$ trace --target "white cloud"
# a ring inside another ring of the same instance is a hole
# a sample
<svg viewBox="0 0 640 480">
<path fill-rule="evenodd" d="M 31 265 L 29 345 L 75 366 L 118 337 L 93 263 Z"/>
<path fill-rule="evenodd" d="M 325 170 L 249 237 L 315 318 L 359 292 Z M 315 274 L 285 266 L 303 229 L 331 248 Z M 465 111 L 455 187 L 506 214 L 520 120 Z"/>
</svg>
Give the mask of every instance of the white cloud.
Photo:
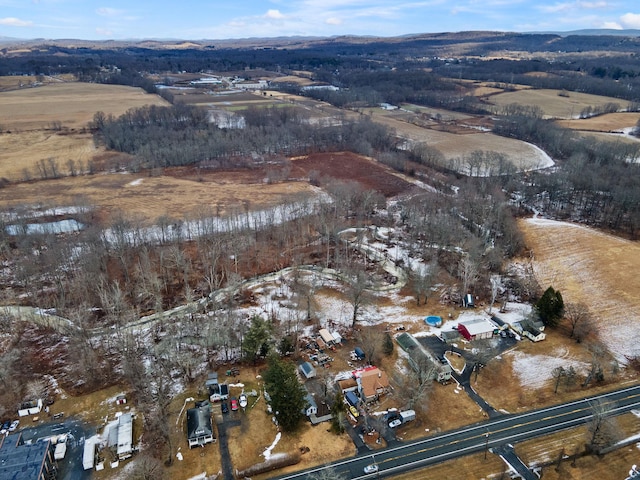
<svg viewBox="0 0 640 480">
<path fill-rule="evenodd" d="M 615 22 L 605 21 L 598 27 L 600 28 L 607 29 L 622 30 L 623 28 L 619 23 Z"/>
<path fill-rule="evenodd" d="M 325 20 L 325 24 L 337 26 L 338 25 L 342 25 L 343 22 L 342 19 L 335 17 L 330 17 Z"/>
<path fill-rule="evenodd" d="M 265 18 L 272 19 L 283 19 L 286 17 L 279 10 L 273 9 L 271 9 L 267 11 L 267 12 L 264 16 Z"/>
<path fill-rule="evenodd" d="M 27 27 L 32 25 L 33 23 L 30 21 L 23 20 L 13 17 L 6 17 L 0 19 L 0 25 L 8 26 L 21 27 Z"/>
<path fill-rule="evenodd" d="M 103 28 L 96 28 L 96 33 L 101 36 L 110 36 L 114 33 L 111 30 Z"/>
<path fill-rule="evenodd" d="M 110 17 L 121 15 L 123 11 L 116 9 L 115 9 L 108 7 L 101 7 L 96 10 L 96 13 L 101 16 Z"/>
<path fill-rule="evenodd" d="M 640 28 L 640 14 L 630 13 L 626 13 L 620 17 L 620 22 L 624 28 Z"/>
</svg>

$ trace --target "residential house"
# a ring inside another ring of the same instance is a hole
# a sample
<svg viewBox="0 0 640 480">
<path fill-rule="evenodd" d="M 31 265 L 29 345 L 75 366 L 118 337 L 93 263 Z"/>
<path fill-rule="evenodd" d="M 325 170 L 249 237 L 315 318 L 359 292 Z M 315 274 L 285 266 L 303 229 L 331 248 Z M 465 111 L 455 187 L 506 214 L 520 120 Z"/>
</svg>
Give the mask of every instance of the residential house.
<svg viewBox="0 0 640 480">
<path fill-rule="evenodd" d="M 318 411 L 318 407 L 316 402 L 313 396 L 310 392 L 307 392 L 307 394 L 305 397 L 307 404 L 306 408 L 302 412 L 305 416 L 310 417 L 313 415 L 316 415 Z"/>
<path fill-rule="evenodd" d="M 119 416 L 117 422 L 109 431 L 108 446 L 115 450 L 116 455 L 119 460 L 124 460 L 132 456 L 133 452 L 133 415 L 130 413 L 126 413 Z"/>
<path fill-rule="evenodd" d="M 213 434 L 213 429 L 211 419 L 211 412 L 208 404 L 204 404 L 187 410 L 187 437 L 190 448 L 197 446 L 203 447 L 205 444 L 215 442 L 216 440 Z"/>
<path fill-rule="evenodd" d="M 382 395 L 390 391 L 390 385 L 387 373 L 377 368 L 362 371 L 358 379 L 359 385 L 360 395 L 363 400 L 368 403 L 377 400 Z"/>
<path fill-rule="evenodd" d="M 447 382 L 451 379 L 452 373 L 451 365 L 447 363 L 442 363 L 437 360 L 432 353 L 421 344 L 409 332 L 405 332 L 396 337 L 396 340 L 400 346 L 409 356 L 409 362 L 412 368 L 416 371 L 420 371 L 424 372 L 430 370 L 432 379 L 441 383 Z"/>
</svg>

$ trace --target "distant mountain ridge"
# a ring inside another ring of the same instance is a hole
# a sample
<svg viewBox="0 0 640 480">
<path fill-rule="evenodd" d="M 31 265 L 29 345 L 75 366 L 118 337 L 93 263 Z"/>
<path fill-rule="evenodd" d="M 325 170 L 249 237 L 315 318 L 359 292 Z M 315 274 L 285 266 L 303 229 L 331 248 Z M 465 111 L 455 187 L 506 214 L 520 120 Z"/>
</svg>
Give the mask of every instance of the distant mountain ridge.
<svg viewBox="0 0 640 480">
<path fill-rule="evenodd" d="M 4 48 L 14 45 L 26 47 L 53 46 L 67 48 L 87 48 L 104 49 L 133 47 L 156 50 L 171 49 L 252 48 L 305 48 L 313 45 L 318 46 L 325 44 L 339 44 L 398 43 L 410 41 L 449 41 L 453 42 L 499 40 L 503 38 L 516 38 L 530 36 L 546 36 L 564 38 L 575 36 L 591 36 L 640 37 L 640 29 L 619 30 L 615 29 L 583 29 L 570 31 L 511 32 L 503 31 L 485 31 L 477 30 L 452 32 L 418 33 L 387 37 L 382 36 L 344 35 L 324 37 L 310 36 L 257 37 L 233 39 L 171 39 L 167 38 L 87 40 L 79 39 L 46 39 L 42 38 L 28 39 L 0 36 L 0 43 Z"/>
</svg>

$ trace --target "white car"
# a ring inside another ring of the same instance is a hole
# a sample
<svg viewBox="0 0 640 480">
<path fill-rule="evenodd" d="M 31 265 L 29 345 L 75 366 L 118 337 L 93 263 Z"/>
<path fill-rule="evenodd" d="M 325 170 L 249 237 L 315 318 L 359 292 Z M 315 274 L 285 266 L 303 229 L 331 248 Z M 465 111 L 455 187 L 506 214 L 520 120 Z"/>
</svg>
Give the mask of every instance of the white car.
<svg viewBox="0 0 640 480">
<path fill-rule="evenodd" d="M 14 420 L 9 427 L 8 431 L 11 432 L 15 431 L 20 423 L 19 420 Z"/>
<path fill-rule="evenodd" d="M 390 420 L 389 424 L 388 424 L 390 428 L 395 428 L 401 425 L 402 423 L 403 422 L 399 419 L 395 419 L 391 421 Z"/>
<path fill-rule="evenodd" d="M 248 404 L 248 400 L 246 395 L 245 394 L 241 394 L 239 397 L 239 404 L 242 409 L 246 408 Z"/>
<path fill-rule="evenodd" d="M 366 474 L 370 474 L 378 472 L 378 465 L 376 464 L 371 464 L 364 467 L 364 473 Z"/>
</svg>

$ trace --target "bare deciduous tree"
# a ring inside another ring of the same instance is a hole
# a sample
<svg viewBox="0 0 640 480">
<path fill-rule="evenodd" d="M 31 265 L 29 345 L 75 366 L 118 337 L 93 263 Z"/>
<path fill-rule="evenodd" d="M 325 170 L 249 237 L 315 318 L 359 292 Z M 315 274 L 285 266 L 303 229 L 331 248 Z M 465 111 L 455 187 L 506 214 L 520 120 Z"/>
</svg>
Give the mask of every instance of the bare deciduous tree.
<svg viewBox="0 0 640 480">
<path fill-rule="evenodd" d="M 611 446 L 618 440 L 620 432 L 619 428 L 615 419 L 611 414 L 615 406 L 613 403 L 607 403 L 601 400 L 594 400 L 591 404 L 592 418 L 588 426 L 588 437 L 587 446 L 589 450 L 595 453 L 600 453 L 604 449 Z"/>
<path fill-rule="evenodd" d="M 565 305 L 564 316 L 569 325 L 569 338 L 575 338 L 576 342 L 581 342 L 584 337 L 589 334 L 593 326 L 592 317 L 588 306 L 582 303 L 569 303 Z"/>
</svg>

